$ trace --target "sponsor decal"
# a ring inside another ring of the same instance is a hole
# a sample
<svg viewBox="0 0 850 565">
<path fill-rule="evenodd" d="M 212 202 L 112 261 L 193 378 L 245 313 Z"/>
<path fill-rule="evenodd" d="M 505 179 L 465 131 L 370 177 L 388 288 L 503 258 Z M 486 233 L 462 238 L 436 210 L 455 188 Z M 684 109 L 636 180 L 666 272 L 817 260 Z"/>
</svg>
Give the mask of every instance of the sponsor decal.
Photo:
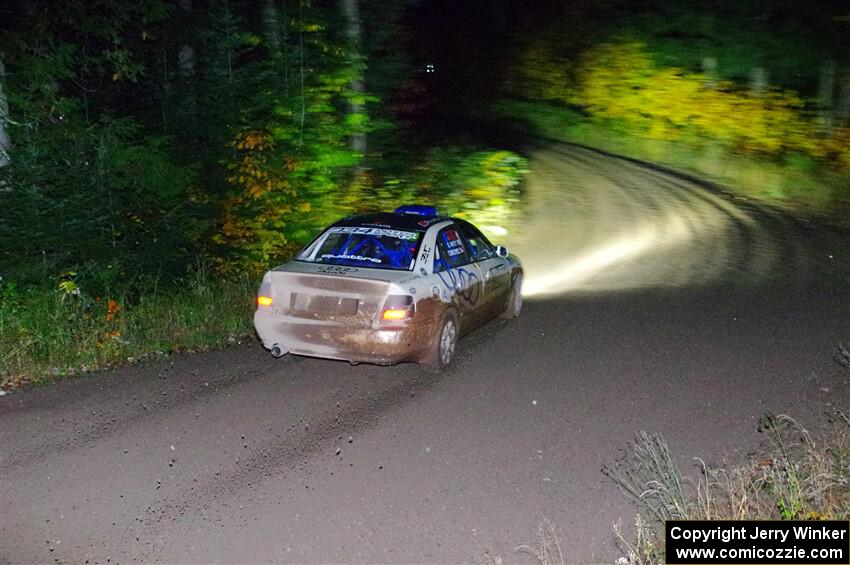
<svg viewBox="0 0 850 565">
<path fill-rule="evenodd" d="M 445 230 L 444 235 L 444 241 L 446 245 L 447 252 L 449 256 L 455 256 L 464 253 L 464 249 L 461 241 L 455 229 L 449 229 Z"/>
<path fill-rule="evenodd" d="M 352 273 L 358 271 L 358 268 L 354 267 L 341 266 L 331 265 L 323 265 L 318 267 L 318 271 L 323 273 L 334 274 L 345 274 Z"/>
<path fill-rule="evenodd" d="M 423 245 L 420 254 L 420 261 L 424 263 L 428 261 L 429 258 L 432 251 L 432 248 L 426 245 Z"/>
<path fill-rule="evenodd" d="M 324 254 L 320 257 L 323 259 L 335 259 L 352 260 L 364 262 L 381 263 L 381 260 L 376 258 L 367 257 L 359 255 L 339 254 Z"/>
<path fill-rule="evenodd" d="M 481 285 L 476 283 L 479 281 L 477 275 L 463 268 L 455 268 L 437 274 L 444 287 L 458 296 L 472 306 L 476 305 L 480 298 L 481 292 Z"/>
<path fill-rule="evenodd" d="M 414 241 L 418 239 L 420 233 L 373 227 L 350 227 L 344 226 L 331 228 L 330 233 L 340 233 L 366 235 L 381 236 L 390 237 L 407 241 Z"/>
</svg>

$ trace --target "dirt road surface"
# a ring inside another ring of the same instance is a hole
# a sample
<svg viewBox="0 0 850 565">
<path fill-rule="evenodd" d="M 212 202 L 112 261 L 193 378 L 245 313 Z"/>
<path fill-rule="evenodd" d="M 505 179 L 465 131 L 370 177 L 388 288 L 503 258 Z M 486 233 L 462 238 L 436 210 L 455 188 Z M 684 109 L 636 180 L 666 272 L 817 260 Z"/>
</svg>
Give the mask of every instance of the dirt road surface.
<svg viewBox="0 0 850 565">
<path fill-rule="evenodd" d="M 122 369 L 0 397 L 0 561 L 5 563 L 210 562 L 419 562 L 535 562 L 515 547 L 533 542 L 537 525 L 544 517 L 556 525 L 567 563 L 613 562 L 620 555 L 611 526 L 620 519 L 628 530 L 635 510 L 599 469 L 617 459 L 639 430 L 663 433 L 687 474 L 696 474 L 693 456 L 711 463 L 740 462 L 758 445 L 757 420 L 766 411 L 785 412 L 812 424 L 829 404 L 850 401 L 850 384 L 831 359 L 835 346 L 850 339 L 850 237 L 725 197 L 678 177 L 578 147 L 562 145 L 533 153 L 525 222 L 508 233 L 507 244 L 526 264 L 527 302 L 519 320 L 493 322 L 462 340 L 455 366 L 438 377 L 409 364 L 386 368 L 298 358 L 273 359 L 254 342 L 207 354 L 179 355 L 154 365 Z"/>
</svg>

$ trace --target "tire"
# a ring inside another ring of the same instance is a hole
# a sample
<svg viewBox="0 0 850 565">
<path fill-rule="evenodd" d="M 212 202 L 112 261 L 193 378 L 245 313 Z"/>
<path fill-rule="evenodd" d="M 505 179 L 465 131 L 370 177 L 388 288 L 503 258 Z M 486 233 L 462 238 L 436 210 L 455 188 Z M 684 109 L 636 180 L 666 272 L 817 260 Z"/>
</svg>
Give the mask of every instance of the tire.
<svg viewBox="0 0 850 565">
<path fill-rule="evenodd" d="M 518 317 L 521 312 L 523 304 L 522 291 L 522 274 L 518 274 L 513 280 L 511 287 L 511 292 L 504 310 L 500 316 L 503 319 L 512 319 Z"/>
<path fill-rule="evenodd" d="M 457 315 L 453 310 L 449 310 L 444 314 L 440 325 L 439 330 L 435 336 L 429 352 L 420 363 L 437 373 L 441 372 L 450 365 L 455 356 L 460 329 Z"/>
</svg>

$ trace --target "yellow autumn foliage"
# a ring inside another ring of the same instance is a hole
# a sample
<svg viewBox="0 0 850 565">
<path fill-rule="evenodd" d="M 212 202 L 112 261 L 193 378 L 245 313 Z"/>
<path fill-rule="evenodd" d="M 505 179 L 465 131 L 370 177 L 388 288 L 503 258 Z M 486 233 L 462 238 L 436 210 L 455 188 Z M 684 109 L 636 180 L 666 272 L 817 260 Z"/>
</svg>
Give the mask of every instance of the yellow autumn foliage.
<svg viewBox="0 0 850 565">
<path fill-rule="evenodd" d="M 274 139 L 268 131 L 248 131 L 237 134 L 231 145 L 237 152 L 236 157 L 227 165 L 230 173 L 227 180 L 234 190 L 223 202 L 223 219 L 219 232 L 213 238 L 217 244 L 241 250 L 240 254 L 220 259 L 215 266 L 222 272 L 259 272 L 267 268 L 270 259 L 282 257 L 293 251 L 294 245 L 284 234 L 283 229 L 294 210 L 303 213 L 310 210 L 309 202 L 299 200 L 286 175 L 295 168 L 295 161 L 288 156 L 276 166 L 270 166 L 270 153 L 275 147 Z"/>
<path fill-rule="evenodd" d="M 591 115 L 618 121 L 633 133 L 653 139 L 695 142 L 720 142 L 732 151 L 753 155 L 778 155 L 795 152 L 826 160 L 835 168 L 850 172 L 850 146 L 846 127 L 825 136 L 814 119 L 807 113 L 803 100 L 794 92 L 772 88 L 754 91 L 727 81 L 715 81 L 705 75 L 674 67 L 659 68 L 653 61 L 644 44 L 633 40 L 602 44 L 586 52 L 573 65 L 552 53 L 552 42 L 542 38 L 527 44 L 514 65 L 522 81 L 521 90 L 526 97 L 556 101 L 582 107 Z"/>
</svg>

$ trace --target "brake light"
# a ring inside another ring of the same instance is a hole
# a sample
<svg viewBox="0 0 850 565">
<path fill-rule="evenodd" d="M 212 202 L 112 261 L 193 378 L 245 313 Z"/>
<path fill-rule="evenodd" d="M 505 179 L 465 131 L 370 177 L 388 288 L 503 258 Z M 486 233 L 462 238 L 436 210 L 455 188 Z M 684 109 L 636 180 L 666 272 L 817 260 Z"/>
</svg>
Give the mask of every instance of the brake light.
<svg viewBox="0 0 850 565">
<path fill-rule="evenodd" d="M 263 295 L 257 297 L 257 304 L 260 306 L 271 306 L 273 302 L 273 301 L 272 297 L 266 296 L 261 296 Z"/>
<path fill-rule="evenodd" d="M 383 311 L 382 319 L 387 320 L 401 320 L 406 318 L 408 314 L 408 310 L 404 309 L 388 309 Z"/>
<path fill-rule="evenodd" d="M 413 297 L 409 295 L 390 295 L 385 302 L 380 318 L 385 321 L 400 321 L 412 317 L 415 310 Z"/>
</svg>

